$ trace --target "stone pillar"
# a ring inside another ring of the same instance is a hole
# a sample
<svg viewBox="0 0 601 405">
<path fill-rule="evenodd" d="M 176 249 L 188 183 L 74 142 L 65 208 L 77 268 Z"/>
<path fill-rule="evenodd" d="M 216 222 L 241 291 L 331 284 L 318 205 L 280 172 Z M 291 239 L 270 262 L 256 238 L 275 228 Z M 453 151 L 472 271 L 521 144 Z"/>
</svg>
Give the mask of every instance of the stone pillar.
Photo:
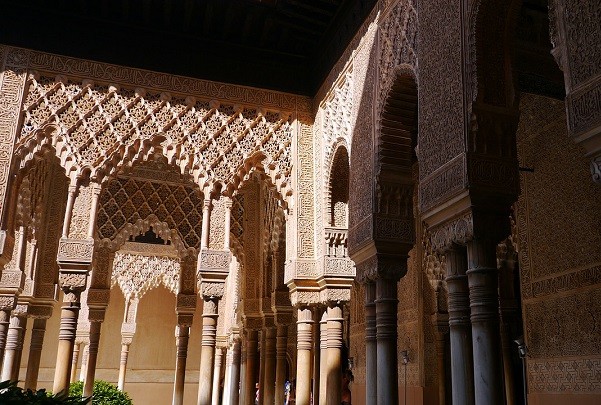
<svg viewBox="0 0 601 405">
<path fill-rule="evenodd" d="M 378 370 L 377 383 L 377 405 L 391 405 L 398 404 L 398 367 L 397 344 L 397 309 L 398 305 L 397 290 L 397 283 L 394 279 L 378 278 L 376 281 L 376 332 L 377 354 L 377 366 Z"/>
<path fill-rule="evenodd" d="M 118 382 L 118 389 L 123 392 L 124 388 L 125 380 L 127 368 L 127 364 L 129 352 L 129 348 L 133 340 L 133 336 L 131 337 L 122 337 L 121 347 L 120 362 Z"/>
<path fill-rule="evenodd" d="M 98 350 L 102 322 L 90 319 L 89 343 L 87 347 L 87 354 L 86 372 L 84 382 L 83 396 L 88 397 L 92 395 L 93 391 L 93 383 L 94 385 L 96 367 Z M 83 363 L 82 368 L 83 370 Z"/>
<path fill-rule="evenodd" d="M 447 268 L 448 307 L 449 317 L 451 364 L 452 388 L 452 404 L 459 404 L 474 405 L 474 399 L 472 347 L 471 333 L 468 283 L 466 274 L 467 264 L 464 250 L 452 249 L 445 253 Z"/>
<path fill-rule="evenodd" d="M 474 371 L 474 396 L 476 405 L 503 405 L 503 380 L 500 351 L 499 310 L 498 281 L 498 275 L 496 259 L 496 242 L 486 239 L 475 239 L 467 243 L 469 268 L 467 272 L 471 313 L 473 351 Z"/>
<path fill-rule="evenodd" d="M 445 347 L 449 330 L 449 324 L 448 315 L 440 313 L 437 313 L 432 316 L 433 325 L 435 329 L 435 342 L 437 362 L 438 397 L 438 405 L 445 405 L 446 401 L 446 379 L 445 356 Z"/>
<path fill-rule="evenodd" d="M 313 404 L 319 404 L 321 400 L 320 390 L 322 374 L 321 362 L 322 356 L 320 337 L 320 325 L 322 309 L 320 307 L 316 307 L 313 313 L 314 321 L 312 328 L 313 354 L 312 371 L 312 398 Z"/>
<path fill-rule="evenodd" d="M 247 371 L 246 366 L 247 356 L 246 352 L 247 348 L 247 340 L 244 340 L 241 345 L 240 369 L 240 373 L 239 390 L 240 391 L 239 398 L 239 403 L 243 405 L 246 404 L 246 375 Z"/>
<path fill-rule="evenodd" d="M 58 348 L 56 366 L 52 392 L 57 393 L 68 390 L 71 373 L 73 350 L 76 335 L 78 315 L 80 308 L 80 294 L 85 289 L 87 276 L 87 272 L 61 272 L 59 279 L 64 294 L 61 310 L 61 317 Z"/>
<path fill-rule="evenodd" d="M 265 361 L 265 329 L 262 329 L 259 336 L 259 374 L 258 378 L 259 390 L 258 403 L 263 405 L 264 383 Z"/>
<path fill-rule="evenodd" d="M 505 398 L 506 402 L 505 405 L 515 405 L 515 391 L 514 378 L 511 359 L 512 342 L 509 336 L 509 327 L 507 323 L 502 321 L 500 324 L 500 328 L 502 351 L 503 372 L 504 376 Z"/>
<path fill-rule="evenodd" d="M 0 370 L 1 370 L 3 363 L 5 351 L 8 332 L 10 325 L 10 319 L 11 315 L 12 307 L 10 308 L 2 308 L 0 311 Z"/>
<path fill-rule="evenodd" d="M 365 367 L 366 381 L 366 404 L 377 404 L 377 373 L 378 375 L 377 358 L 376 329 L 376 306 L 375 302 L 376 294 L 376 286 L 374 282 L 367 282 L 365 285 L 365 325 L 366 363 Z"/>
<path fill-rule="evenodd" d="M 223 348 L 218 347 L 215 352 L 215 359 L 212 388 L 212 405 L 220 405 L 219 397 L 220 399 L 220 380 L 221 372 L 223 361 Z"/>
<path fill-rule="evenodd" d="M 297 331 L 297 372 L 296 405 L 309 405 L 311 398 L 311 352 L 313 344 L 312 339 L 312 326 L 313 322 L 312 309 L 309 307 L 301 307 L 296 311 L 298 312 Z"/>
<path fill-rule="evenodd" d="M 274 404 L 275 402 L 276 363 L 276 327 L 271 327 L 265 329 L 265 350 L 264 354 L 265 360 L 265 370 L 263 378 L 263 388 L 264 390 L 262 395 L 264 404 Z"/>
<path fill-rule="evenodd" d="M 210 221 L 211 199 L 205 199 L 203 205 L 202 227 L 201 232 L 201 250 L 207 249 L 209 244 L 209 237 Z"/>
<path fill-rule="evenodd" d="M 258 331 L 254 330 L 247 331 L 246 360 L 245 368 L 246 370 L 245 376 L 244 399 L 244 405 L 254 405 L 255 401 L 255 385 L 258 380 L 257 375 L 256 362 L 258 346 Z"/>
<path fill-rule="evenodd" d="M 86 376 L 88 360 L 89 352 L 89 337 L 82 345 L 83 349 L 81 349 L 83 353 L 82 354 L 82 358 L 80 370 L 79 381 L 85 381 L 85 376 Z"/>
<path fill-rule="evenodd" d="M 201 347 L 201 357 L 199 381 L 198 405 L 210 405 L 212 398 L 212 390 L 213 368 L 215 352 L 218 311 L 218 306 L 219 298 L 204 296 L 203 313 L 202 315 L 203 321 Z"/>
<path fill-rule="evenodd" d="M 30 347 L 27 365 L 25 384 L 24 388 L 27 389 L 36 390 L 39 371 L 40 361 L 45 333 L 47 318 L 35 318 L 33 324 L 30 343 Z"/>
<path fill-rule="evenodd" d="M 341 359 L 341 355 L 343 340 L 343 311 L 342 304 L 338 303 L 329 303 L 327 310 L 327 398 L 326 405 L 337 405 L 341 403 L 342 380 Z M 395 354 L 396 352 L 396 339 L 395 341 Z M 395 379 L 395 387 L 397 383 Z"/>
<path fill-rule="evenodd" d="M 327 402 L 327 392 L 328 370 L 328 351 L 327 353 L 328 345 L 328 326 L 327 322 L 328 318 L 327 308 L 323 313 L 319 323 L 320 329 L 320 348 L 321 352 L 320 361 L 320 383 L 319 390 L 320 388 L 319 399 L 319 405 L 325 405 Z"/>
<path fill-rule="evenodd" d="M 182 322 L 181 317 L 178 317 L 178 324 L 175 329 L 176 347 L 176 357 L 175 376 L 172 403 L 174 405 L 182 405 L 184 398 L 185 379 L 189 337 L 190 327 L 190 323 Z"/>
<path fill-rule="evenodd" d="M 283 404 L 285 393 L 284 386 L 286 379 L 286 373 L 287 361 L 286 357 L 287 347 L 287 337 L 288 329 L 286 325 L 277 325 L 276 350 L 276 366 L 275 387 L 275 391 L 274 395 L 275 399 L 275 404 L 278 405 Z"/>
<path fill-rule="evenodd" d="M 27 325 L 27 317 L 24 315 L 13 315 L 10 320 L 10 324 L 6 344 L 5 357 L 2 370 L 2 381 L 10 380 L 11 381 L 18 381 L 23 346 L 23 342 Z"/>
<path fill-rule="evenodd" d="M 222 404 L 224 405 L 235 404 L 239 403 L 240 370 L 240 339 L 234 339 L 227 351 L 224 390 Z"/>
<path fill-rule="evenodd" d="M 74 347 L 72 363 L 71 369 L 71 373 L 70 382 L 72 383 L 76 381 L 77 377 L 77 367 L 79 360 L 80 351 L 82 344 L 82 342 L 76 340 Z"/>
</svg>

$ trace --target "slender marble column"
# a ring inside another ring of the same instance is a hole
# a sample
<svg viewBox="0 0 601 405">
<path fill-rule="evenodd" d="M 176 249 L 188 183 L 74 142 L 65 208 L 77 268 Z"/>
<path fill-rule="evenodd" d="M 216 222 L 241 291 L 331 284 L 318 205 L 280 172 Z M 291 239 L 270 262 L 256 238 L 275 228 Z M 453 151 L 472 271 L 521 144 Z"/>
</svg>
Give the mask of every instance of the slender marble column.
<svg viewBox="0 0 601 405">
<path fill-rule="evenodd" d="M 76 381 L 77 375 L 77 367 L 79 360 L 80 350 L 82 343 L 76 341 L 75 345 L 74 346 L 72 364 L 71 369 L 71 373 L 70 382 L 72 383 Z"/>
<path fill-rule="evenodd" d="M 35 318 L 33 323 L 27 367 L 25 383 L 25 389 L 30 389 L 35 390 L 37 387 L 37 383 L 41 356 L 47 320 L 44 318 Z"/>
<path fill-rule="evenodd" d="M 283 404 L 285 395 L 285 388 L 287 360 L 286 361 L 287 343 L 287 337 L 288 329 L 286 325 L 277 325 L 276 350 L 276 366 L 275 389 L 274 398 L 275 396 L 275 404 L 278 405 Z"/>
<path fill-rule="evenodd" d="M 129 352 L 129 348 L 132 342 L 133 336 L 130 338 L 122 338 L 119 373 L 118 382 L 118 389 L 122 392 L 124 389 L 125 379 L 126 375 L 128 358 Z"/>
<path fill-rule="evenodd" d="M 509 336 L 509 328 L 508 324 L 502 321 L 500 325 L 501 341 L 502 346 L 503 366 L 505 389 L 505 397 L 506 401 L 505 405 L 515 405 L 515 391 L 514 378 L 511 357 L 512 342 Z"/>
<path fill-rule="evenodd" d="M 82 344 L 83 349 L 81 366 L 80 370 L 79 381 L 85 381 L 85 376 L 86 376 L 88 360 L 89 352 L 89 340 L 83 343 Z"/>
<path fill-rule="evenodd" d="M 376 282 L 376 329 L 377 351 L 377 366 L 378 370 L 377 383 L 377 405 L 393 405 L 398 404 L 398 367 L 397 344 L 397 308 L 398 304 L 397 291 L 397 281 L 383 278 L 378 278 Z"/>
<path fill-rule="evenodd" d="M 78 315 L 80 307 L 80 289 L 72 290 L 68 287 L 62 287 L 66 289 L 61 310 L 61 318 L 58 349 L 56 365 L 53 388 L 53 392 L 58 393 L 68 389 L 71 372 L 73 349 L 76 335 Z M 81 288 L 85 287 L 85 280 Z"/>
<path fill-rule="evenodd" d="M 260 332 L 259 339 L 259 374 L 258 378 L 259 390 L 258 403 L 263 405 L 264 383 L 265 361 L 265 328 Z"/>
<path fill-rule="evenodd" d="M 484 240 L 474 239 L 467 244 L 469 268 L 467 272 L 471 313 L 473 351 L 474 369 L 474 396 L 476 405 L 503 405 L 503 378 L 500 351 L 501 351 L 499 324 L 498 274 L 496 259 L 496 243 L 491 240 Z"/>
<path fill-rule="evenodd" d="M 313 312 L 314 322 L 312 326 L 313 355 L 312 368 L 312 400 L 313 404 L 320 404 L 320 388 L 322 367 L 320 367 L 322 355 L 320 345 L 320 322 L 323 309 L 317 306 Z"/>
<path fill-rule="evenodd" d="M 343 311 L 342 304 L 338 303 L 330 303 L 327 309 L 327 400 L 326 405 L 337 405 L 341 403 L 342 381 L 341 359 L 343 339 Z M 395 352 L 396 350 L 396 341 L 395 343 Z"/>
<path fill-rule="evenodd" d="M 327 402 L 327 392 L 328 370 L 328 340 L 328 326 L 327 322 L 328 318 L 327 308 L 323 313 L 319 323 L 320 329 L 320 349 L 321 353 L 320 360 L 320 382 L 319 405 L 325 405 Z"/>
<path fill-rule="evenodd" d="M 264 355 L 265 359 L 265 367 L 264 380 L 263 388 L 264 386 L 263 397 L 263 403 L 271 405 L 275 403 L 275 392 L 276 370 L 276 337 L 277 335 L 275 327 L 265 329 L 265 351 Z"/>
<path fill-rule="evenodd" d="M 312 309 L 308 307 L 302 307 L 298 309 L 297 334 L 297 378 L 296 401 L 296 405 L 309 405 L 311 398 L 311 364 L 312 360 L 311 355 L 312 345 L 312 326 L 313 322 Z"/>
<path fill-rule="evenodd" d="M 8 332 L 10 325 L 10 320 L 12 308 L 8 309 L 9 308 L 4 308 L 0 310 L 0 371 L 2 368 L 5 351 Z"/>
<path fill-rule="evenodd" d="M 10 380 L 11 381 L 18 381 L 23 346 L 23 342 L 27 323 L 27 316 L 12 316 L 10 322 L 6 345 L 5 357 L 2 372 L 2 381 Z"/>
<path fill-rule="evenodd" d="M 446 401 L 446 382 L 445 359 L 445 351 L 446 333 L 435 332 L 436 338 L 435 344 L 436 348 L 437 359 L 438 383 L 438 405 L 445 405 Z"/>
<path fill-rule="evenodd" d="M 223 348 L 217 348 L 215 352 L 215 361 L 213 377 L 212 392 L 212 405 L 218 405 L 220 404 L 219 400 L 220 396 L 220 378 L 223 361 Z"/>
<path fill-rule="evenodd" d="M 255 401 L 255 385 L 258 380 L 256 363 L 258 346 L 258 331 L 254 330 L 247 331 L 246 362 L 245 366 L 246 370 L 245 377 L 244 400 L 244 405 L 254 405 Z"/>
<path fill-rule="evenodd" d="M 239 400 L 240 362 L 240 340 L 236 338 L 228 348 L 226 358 L 226 365 L 224 389 L 222 404 L 225 405 L 234 404 L 238 404 Z"/>
<path fill-rule="evenodd" d="M 247 347 L 247 340 L 245 339 L 242 343 L 241 348 L 240 367 L 239 396 L 239 403 L 243 405 L 246 404 L 246 365 L 247 357 L 246 353 Z M 223 404 L 226 405 L 228 404 Z"/>
<path fill-rule="evenodd" d="M 100 336 L 102 322 L 93 320 L 90 320 L 89 343 L 87 349 L 88 356 L 87 357 L 86 372 L 84 382 L 83 396 L 88 397 L 92 395 L 96 369 L 98 351 Z"/>
<path fill-rule="evenodd" d="M 474 405 L 474 398 L 473 367 L 469 299 L 469 292 L 466 271 L 467 267 L 465 251 L 458 249 L 451 249 L 445 253 L 447 268 L 448 307 L 449 317 L 451 359 L 452 393 L 452 404 L 459 404 Z"/>
<path fill-rule="evenodd" d="M 218 298 L 204 297 L 203 314 L 203 322 L 201 348 L 201 357 L 199 382 L 198 405 L 210 405 L 212 398 L 212 392 L 213 368 L 215 352 L 218 311 Z"/>
<path fill-rule="evenodd" d="M 365 334 L 366 354 L 366 363 L 365 367 L 366 381 L 366 404 L 374 405 L 377 404 L 377 373 L 378 375 L 377 358 L 376 327 L 376 306 L 375 302 L 376 292 L 376 286 L 374 282 L 367 282 L 365 285 L 365 324 L 366 330 Z"/>
<path fill-rule="evenodd" d="M 184 395 L 185 379 L 189 337 L 190 326 L 187 324 L 178 324 L 175 331 L 176 343 L 176 370 L 172 403 L 174 405 L 183 405 Z"/>
</svg>

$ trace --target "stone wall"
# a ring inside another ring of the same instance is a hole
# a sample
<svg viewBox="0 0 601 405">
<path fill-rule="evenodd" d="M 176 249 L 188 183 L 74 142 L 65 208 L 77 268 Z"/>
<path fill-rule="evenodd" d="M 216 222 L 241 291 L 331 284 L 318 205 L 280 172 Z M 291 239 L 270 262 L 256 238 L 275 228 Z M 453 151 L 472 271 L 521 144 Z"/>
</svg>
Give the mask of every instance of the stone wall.
<svg viewBox="0 0 601 405">
<path fill-rule="evenodd" d="M 563 102 L 523 93 L 521 101 L 521 118 L 517 135 L 520 166 L 534 170 L 521 172 L 521 193 L 517 206 L 517 224 L 525 337 L 529 352 L 527 367 L 529 395 L 533 403 L 566 403 L 573 398 L 580 403 L 597 403 L 601 398 L 601 277 L 601 188 L 591 181 L 588 162 L 582 149 L 569 138 L 566 126 L 565 106 Z"/>
</svg>

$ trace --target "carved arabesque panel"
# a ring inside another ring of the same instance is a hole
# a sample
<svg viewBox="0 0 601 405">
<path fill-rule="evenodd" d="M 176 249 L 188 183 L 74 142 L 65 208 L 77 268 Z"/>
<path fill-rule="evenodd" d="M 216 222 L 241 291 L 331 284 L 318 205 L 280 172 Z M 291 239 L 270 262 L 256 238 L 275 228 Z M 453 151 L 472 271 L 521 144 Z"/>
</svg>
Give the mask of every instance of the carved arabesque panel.
<svg viewBox="0 0 601 405">
<path fill-rule="evenodd" d="M 118 284 L 127 300 L 134 297 L 139 299 L 149 290 L 162 284 L 173 293 L 177 294 L 179 288 L 180 270 L 180 264 L 178 259 L 168 257 L 150 256 L 117 252 L 115 255 L 114 265 L 111 278 L 113 284 Z"/>
</svg>

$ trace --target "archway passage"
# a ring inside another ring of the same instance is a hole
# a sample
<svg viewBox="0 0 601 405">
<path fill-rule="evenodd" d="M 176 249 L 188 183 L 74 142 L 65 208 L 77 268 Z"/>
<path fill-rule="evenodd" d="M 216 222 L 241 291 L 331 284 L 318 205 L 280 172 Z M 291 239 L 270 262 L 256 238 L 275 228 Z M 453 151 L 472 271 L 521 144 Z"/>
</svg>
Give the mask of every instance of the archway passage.
<svg viewBox="0 0 601 405">
<path fill-rule="evenodd" d="M 412 77 L 403 74 L 397 77 L 390 90 L 381 115 L 381 130 L 378 159 L 383 171 L 387 166 L 410 169 L 412 164 L 415 160 L 415 154 L 414 149 L 417 142 L 417 108 L 418 100 L 416 84 Z"/>
</svg>

